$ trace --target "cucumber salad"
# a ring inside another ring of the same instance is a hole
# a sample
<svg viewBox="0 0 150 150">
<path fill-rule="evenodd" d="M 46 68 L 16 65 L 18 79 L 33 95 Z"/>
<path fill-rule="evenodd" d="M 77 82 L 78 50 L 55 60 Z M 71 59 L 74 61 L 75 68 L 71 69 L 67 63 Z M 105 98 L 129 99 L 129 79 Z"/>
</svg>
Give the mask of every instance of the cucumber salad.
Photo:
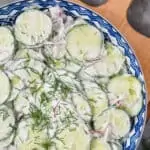
<svg viewBox="0 0 150 150">
<path fill-rule="evenodd" d="M 81 18 L 75 18 L 66 15 L 62 9 L 57 6 L 43 11 L 36 9 L 28 9 L 17 16 L 14 26 L 0 26 L 0 126 L 0 150 L 123 150 L 122 144 L 130 133 L 134 117 L 138 115 L 142 107 L 142 89 L 141 84 L 137 78 L 128 73 L 128 67 L 125 57 L 120 49 L 109 41 L 104 39 L 103 33 L 98 29 Z"/>
</svg>

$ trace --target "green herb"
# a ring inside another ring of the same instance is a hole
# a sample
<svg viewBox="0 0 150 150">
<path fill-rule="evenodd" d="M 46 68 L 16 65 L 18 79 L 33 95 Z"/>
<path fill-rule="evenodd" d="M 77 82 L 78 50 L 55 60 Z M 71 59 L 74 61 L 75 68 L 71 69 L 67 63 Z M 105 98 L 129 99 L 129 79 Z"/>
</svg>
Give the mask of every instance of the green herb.
<svg viewBox="0 0 150 150">
<path fill-rule="evenodd" d="M 50 117 L 43 113 L 42 110 L 35 106 L 31 105 L 30 112 L 30 117 L 32 118 L 33 122 L 33 129 L 37 128 L 42 129 L 44 129 L 42 128 L 46 126 L 49 125 L 50 121 Z"/>
<path fill-rule="evenodd" d="M 4 70 L 4 65 L 0 65 L 0 70 Z"/>
<path fill-rule="evenodd" d="M 64 83 L 64 82 L 57 78 L 56 77 L 53 85 L 54 91 L 55 94 L 56 90 L 57 92 L 60 87 L 60 91 L 63 98 L 66 98 L 68 95 L 72 90 L 69 86 Z"/>
<path fill-rule="evenodd" d="M 45 150 L 49 150 L 51 146 L 52 143 L 50 142 L 52 141 L 46 140 L 42 143 L 41 144 L 41 148 L 42 146 Z"/>
<path fill-rule="evenodd" d="M 40 97 L 41 97 L 40 102 L 42 104 L 48 103 L 49 101 L 49 99 L 45 92 L 43 92 Z"/>
<path fill-rule="evenodd" d="M 61 87 L 61 91 L 63 95 L 64 98 L 68 98 L 67 97 L 72 90 L 70 87 L 64 84 L 62 84 Z"/>
<path fill-rule="evenodd" d="M 32 94 L 33 95 L 39 91 L 41 90 L 42 86 L 43 85 L 37 85 L 35 82 L 36 80 L 33 81 L 29 84 L 34 84 L 30 86 L 30 90 Z"/>
<path fill-rule="evenodd" d="M 53 85 L 54 91 L 55 92 L 56 92 L 58 88 L 61 83 L 62 82 L 58 79 L 56 77 Z"/>
</svg>

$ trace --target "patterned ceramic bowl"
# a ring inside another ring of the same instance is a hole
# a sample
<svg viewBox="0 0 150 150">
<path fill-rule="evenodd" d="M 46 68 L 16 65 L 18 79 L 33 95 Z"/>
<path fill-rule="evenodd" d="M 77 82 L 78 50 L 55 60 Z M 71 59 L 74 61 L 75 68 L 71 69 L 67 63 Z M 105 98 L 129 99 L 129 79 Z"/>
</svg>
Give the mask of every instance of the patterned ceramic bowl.
<svg viewBox="0 0 150 150">
<path fill-rule="evenodd" d="M 21 1 L 10 4 L 0 8 L 0 24 L 3 25 L 13 25 L 17 16 L 23 11 L 31 7 L 37 7 L 43 10 L 44 9 L 57 5 L 58 5 L 64 9 L 67 14 L 76 17 L 78 16 L 83 18 L 87 20 L 87 21 L 95 26 L 101 30 L 104 34 L 106 39 L 111 41 L 114 44 L 120 47 L 126 57 L 128 65 L 129 71 L 129 73 L 137 77 L 141 82 L 143 91 L 142 89 L 143 96 L 143 104 L 142 109 L 138 115 L 139 116 L 135 117 L 133 122 L 132 129 L 129 135 L 123 145 L 123 150 L 136 150 L 137 147 L 140 141 L 142 136 L 145 123 L 147 110 L 146 111 L 147 99 L 147 93 L 145 89 L 145 83 L 142 71 L 138 61 L 134 53 L 134 52 L 128 43 L 124 38 L 116 29 L 116 28 L 111 25 L 107 20 L 95 13 L 85 8 L 73 3 L 62 0 L 23 0 L 25 1 Z"/>
</svg>

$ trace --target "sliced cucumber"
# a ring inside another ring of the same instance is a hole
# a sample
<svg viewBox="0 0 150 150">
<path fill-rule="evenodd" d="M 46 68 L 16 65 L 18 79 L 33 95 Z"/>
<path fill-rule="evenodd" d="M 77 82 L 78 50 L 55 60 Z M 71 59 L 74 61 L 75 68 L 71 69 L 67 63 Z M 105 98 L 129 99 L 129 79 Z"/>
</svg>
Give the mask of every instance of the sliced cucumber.
<svg viewBox="0 0 150 150">
<path fill-rule="evenodd" d="M 24 59 L 19 59 L 17 60 L 13 60 L 9 61 L 6 63 L 4 68 L 6 69 L 4 70 L 9 70 L 7 71 L 12 73 L 15 69 L 16 70 L 21 69 L 25 67 L 25 64 L 30 60 Z"/>
<path fill-rule="evenodd" d="M 33 69 L 28 68 L 26 69 L 22 69 L 14 71 L 14 74 L 19 77 L 17 78 L 20 78 L 22 82 L 23 80 L 23 82 L 25 85 L 25 86 L 29 84 L 37 82 L 35 83 L 41 83 L 40 76 L 39 74 L 33 71 L 31 70 Z"/>
<path fill-rule="evenodd" d="M 47 15 L 40 11 L 38 10 L 32 9 L 24 12 L 20 15 L 17 18 L 15 24 L 15 35 L 17 40 L 26 45 L 31 45 L 31 46 L 42 43 L 45 40 L 49 37 L 52 31 L 52 22 L 50 18 Z"/>
<path fill-rule="evenodd" d="M 52 116 L 53 117 L 51 117 L 54 122 L 53 123 L 53 124 L 55 127 L 57 123 L 57 129 L 63 129 L 67 127 L 65 126 L 69 126 L 71 124 L 75 123 L 79 124 L 78 121 L 79 123 L 81 119 L 79 117 L 77 113 L 73 107 L 72 108 L 72 104 L 70 104 L 67 102 L 61 100 L 59 101 L 60 100 L 55 100 L 56 98 L 59 99 L 59 94 L 58 97 L 54 98 L 52 102 L 52 109 L 53 111 L 51 112 Z"/>
<path fill-rule="evenodd" d="M 21 114 L 21 113 L 25 114 L 29 114 L 30 110 L 29 111 L 30 107 L 30 102 L 28 98 L 30 96 L 26 94 L 29 94 L 26 92 L 20 92 L 20 94 L 19 94 L 14 102 L 14 104 L 15 110 Z"/>
<path fill-rule="evenodd" d="M 1 34 L 0 39 L 0 65 L 2 62 L 3 64 L 5 60 L 7 60 L 13 55 L 15 47 L 15 43 L 14 45 L 15 41 L 14 38 L 10 30 L 6 27 L 0 27 L 0 36 Z"/>
<path fill-rule="evenodd" d="M 74 21 L 75 20 L 71 20 L 73 19 L 69 17 L 71 16 L 67 17 L 67 20 L 65 24 L 66 29 L 65 27 L 65 32 L 68 33 L 71 29 L 72 31 L 72 28 L 76 27 L 74 26 L 83 25 L 87 25 L 88 23 L 84 20 L 82 18 L 78 18 Z"/>
<path fill-rule="evenodd" d="M 122 76 L 118 76 L 111 79 L 108 85 L 108 90 L 110 93 L 109 95 L 111 102 L 115 101 L 117 98 L 121 103 L 121 107 L 125 109 L 131 116 L 136 116 L 141 109 L 142 105 L 142 92 L 141 94 L 142 88 L 140 82 L 134 77 L 130 75 L 120 75 Z"/>
<path fill-rule="evenodd" d="M 118 73 L 122 67 L 124 63 L 125 59 L 125 58 L 119 49 L 119 48 L 115 46 L 110 43 L 106 43 L 106 52 L 107 54 L 102 57 L 101 60 L 99 60 L 88 66 L 84 68 L 84 72 L 92 76 L 111 76 Z"/>
<path fill-rule="evenodd" d="M 15 59 L 28 59 L 32 58 L 38 60 L 43 60 L 44 58 L 42 54 L 38 51 L 36 51 L 32 49 L 19 49 L 16 54 L 15 57 Z"/>
<path fill-rule="evenodd" d="M 80 25 L 76 26 L 69 31 L 66 37 L 67 45 L 67 49 L 71 56 L 81 61 L 86 60 L 93 60 L 99 58 L 102 50 L 104 37 L 103 38 L 103 34 L 97 29 L 93 26 L 88 24 L 83 24 L 85 25 Z"/>
<path fill-rule="evenodd" d="M 10 71 L 5 72 L 7 73 L 8 77 L 9 78 L 11 83 L 12 89 L 13 91 L 13 88 L 20 90 L 24 87 L 24 83 L 23 82 L 19 76 L 15 75 L 13 71 L 10 72 Z M 12 94 L 12 91 L 11 92 Z"/>
<path fill-rule="evenodd" d="M 87 83 L 83 83 L 85 84 L 85 88 L 87 95 L 87 97 L 89 101 L 90 107 L 91 105 L 92 114 L 94 118 L 99 115 L 106 109 L 108 108 L 108 100 L 106 94 L 102 91 L 100 87 L 99 87 L 95 84 L 94 83 L 86 82 Z"/>
<path fill-rule="evenodd" d="M 8 98 L 10 93 L 11 88 L 9 79 L 5 73 L 1 71 L 0 72 L 0 104 L 4 103 Z"/>
<path fill-rule="evenodd" d="M 8 101 L 12 101 L 15 100 L 20 91 L 23 90 L 24 86 L 25 88 L 25 84 L 22 80 L 18 75 L 12 74 L 15 72 L 7 72 L 7 74 L 10 80 L 11 84 L 11 90 L 10 95 L 8 99 Z"/>
<path fill-rule="evenodd" d="M 75 106 L 75 107 L 77 110 L 81 118 L 87 121 L 90 121 L 92 114 L 91 115 L 91 110 L 89 104 L 85 98 L 79 94 L 74 93 L 73 95 L 72 93 L 72 97 L 73 103 Z"/>
<path fill-rule="evenodd" d="M 90 146 L 90 139 L 91 139 L 89 135 L 85 132 L 84 128 L 80 126 L 77 127 L 76 125 L 70 125 L 72 126 L 68 127 L 62 131 L 59 135 L 57 135 L 56 145 L 56 149 L 59 150 L 80 150 L 78 149 L 83 150 L 88 150 Z"/>
<path fill-rule="evenodd" d="M 133 116 L 137 116 L 141 110 L 143 105 L 142 95 L 141 98 L 140 97 L 137 101 L 134 105 L 134 107 L 133 105 L 131 109 L 131 107 L 122 106 L 121 108 L 125 109 L 128 113 L 129 115 L 133 117 Z"/>
<path fill-rule="evenodd" d="M 111 150 L 111 149 L 108 143 L 103 139 L 100 139 L 96 138 L 92 140 L 91 143 L 90 150 Z"/>
<path fill-rule="evenodd" d="M 29 149 L 34 150 L 32 149 L 41 150 L 45 150 L 44 146 L 43 146 L 46 141 L 48 141 L 48 137 L 47 136 L 44 132 L 45 131 L 37 131 L 39 130 L 34 131 L 32 130 L 29 122 L 28 123 L 29 119 L 26 123 L 26 121 L 22 121 L 19 125 L 17 132 L 17 135 L 15 139 L 15 145 L 17 149 L 22 150 L 27 150 Z"/>
<path fill-rule="evenodd" d="M 11 143 L 14 137 L 14 134 L 13 133 L 11 134 L 4 140 L 0 140 L 0 148 L 1 150 L 5 150 L 5 148 L 9 146 Z M 11 148 L 10 150 L 12 150 Z"/>
<path fill-rule="evenodd" d="M 12 131 L 13 131 L 13 127 L 15 123 L 15 120 L 14 115 L 11 109 L 3 105 L 1 105 L 0 108 L 0 126 L 1 124 L 0 133 L 0 141 L 1 141 L 5 139 L 7 140 L 9 136 L 10 136 Z"/>
<path fill-rule="evenodd" d="M 112 142 L 111 144 L 110 142 L 111 149 L 114 150 L 123 150 L 123 148 L 121 144 L 117 142 Z"/>
<path fill-rule="evenodd" d="M 19 121 L 19 126 L 18 127 L 16 136 L 15 141 L 14 140 L 15 146 L 19 147 L 18 146 L 28 140 L 29 136 L 30 122 L 30 120 L 24 120 L 20 122 Z"/>
<path fill-rule="evenodd" d="M 103 134 L 107 134 L 108 138 L 115 139 L 121 139 L 121 138 L 126 136 L 129 133 L 131 126 L 130 118 L 129 117 L 123 110 L 111 108 L 112 109 L 109 109 L 105 111 L 99 116 L 95 119 L 94 124 L 96 130 L 100 130 L 101 131 L 105 133 Z"/>
<path fill-rule="evenodd" d="M 40 74 L 42 74 L 42 73 L 45 68 L 45 64 L 42 62 L 38 60 L 31 59 L 29 62 L 30 63 L 26 66 L 30 68 L 31 68 L 36 71 Z"/>
</svg>

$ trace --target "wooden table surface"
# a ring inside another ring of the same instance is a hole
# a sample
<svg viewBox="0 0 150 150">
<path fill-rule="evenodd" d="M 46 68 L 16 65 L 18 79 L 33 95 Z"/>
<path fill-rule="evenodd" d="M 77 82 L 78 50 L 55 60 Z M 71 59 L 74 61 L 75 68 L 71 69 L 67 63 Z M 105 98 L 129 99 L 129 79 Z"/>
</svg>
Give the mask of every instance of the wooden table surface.
<svg viewBox="0 0 150 150">
<path fill-rule="evenodd" d="M 76 3 L 77 3 L 86 7 L 90 8 L 96 12 L 100 14 L 109 20 L 112 24 L 116 26 L 120 32 L 124 35 L 131 45 L 135 52 L 139 60 L 143 70 L 147 86 L 148 94 L 149 92 L 148 98 L 149 96 L 148 101 L 150 100 L 150 63 L 150 38 L 147 38 L 142 35 L 138 33 L 133 29 L 131 28 L 126 19 L 126 11 L 131 1 L 132 0 L 107 0 L 109 1 L 105 4 L 99 7 L 92 7 L 88 5 L 87 5 L 79 0 L 69 0 Z M 150 105 L 149 103 L 148 110 L 148 118 L 150 118 Z"/>
</svg>

